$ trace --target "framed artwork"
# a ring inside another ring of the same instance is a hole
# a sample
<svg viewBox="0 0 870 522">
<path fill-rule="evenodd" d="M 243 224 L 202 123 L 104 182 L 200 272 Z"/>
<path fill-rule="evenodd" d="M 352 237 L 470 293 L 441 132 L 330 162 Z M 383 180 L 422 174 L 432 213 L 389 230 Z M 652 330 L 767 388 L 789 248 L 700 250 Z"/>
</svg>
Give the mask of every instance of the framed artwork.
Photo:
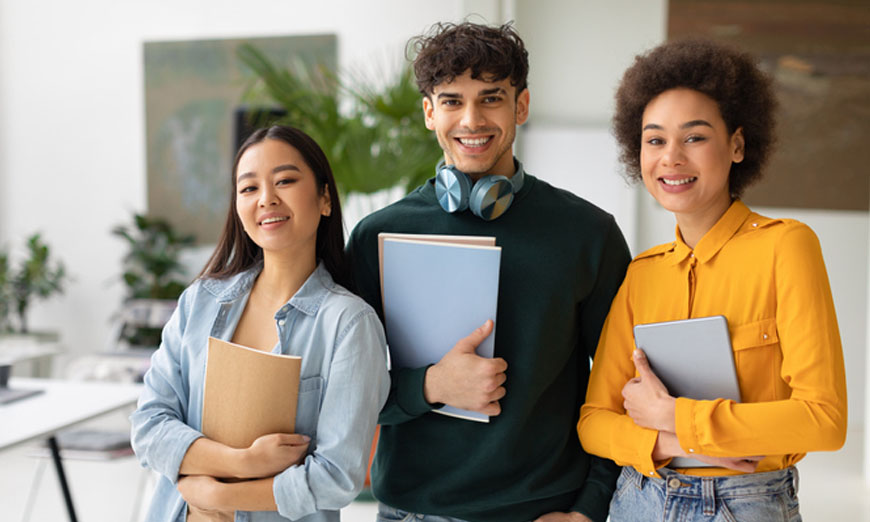
<svg viewBox="0 0 870 522">
<path fill-rule="evenodd" d="M 866 0 L 763 0 L 753 1 L 721 0 L 669 0 L 668 38 L 699 35 L 732 43 L 760 57 L 762 66 L 772 75 L 780 107 L 776 150 L 767 166 L 764 178 L 747 190 L 744 199 L 751 205 L 865 211 L 870 209 L 870 91 L 870 13 Z"/>
<path fill-rule="evenodd" d="M 244 93 L 253 81 L 253 74 L 237 57 L 237 50 L 244 42 L 254 45 L 278 66 L 290 66 L 294 63 L 322 64 L 334 71 L 337 60 L 337 46 L 335 34 L 234 39 L 146 42 L 143 49 L 145 94 L 148 215 L 165 218 L 181 233 L 195 235 L 198 244 L 212 244 L 216 242 L 227 213 L 232 165 L 237 146 L 236 121 Z"/>
</svg>

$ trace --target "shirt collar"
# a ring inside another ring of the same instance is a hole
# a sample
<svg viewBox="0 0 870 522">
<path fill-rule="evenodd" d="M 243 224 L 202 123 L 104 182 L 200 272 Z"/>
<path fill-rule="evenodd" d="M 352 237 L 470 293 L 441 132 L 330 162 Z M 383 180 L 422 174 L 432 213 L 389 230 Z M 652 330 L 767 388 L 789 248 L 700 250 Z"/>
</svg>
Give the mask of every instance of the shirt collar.
<svg viewBox="0 0 870 522">
<path fill-rule="evenodd" d="M 675 231 L 676 239 L 673 254 L 673 264 L 677 264 L 694 255 L 698 262 L 704 263 L 713 258 L 741 227 L 751 213 L 750 209 L 740 200 L 735 200 L 717 222 L 701 239 L 693 249 L 686 245 L 682 238 L 678 224 Z"/>
<path fill-rule="evenodd" d="M 281 307 L 275 315 L 276 319 L 286 316 L 290 306 L 308 315 L 316 315 L 323 301 L 329 292 L 336 286 L 329 272 L 321 261 L 299 290 L 295 293 L 285 305 Z M 250 269 L 226 279 L 204 279 L 202 285 L 222 303 L 231 302 L 249 293 L 256 278 L 262 270 L 263 266 L 261 262 Z"/>
<path fill-rule="evenodd" d="M 302 286 L 290 299 L 287 304 L 310 316 L 316 315 L 322 303 L 330 291 L 336 286 L 329 272 L 321 260 L 315 270 L 308 278 Z M 278 319 L 287 313 L 288 307 L 284 306 L 276 313 L 275 318 Z"/>
</svg>

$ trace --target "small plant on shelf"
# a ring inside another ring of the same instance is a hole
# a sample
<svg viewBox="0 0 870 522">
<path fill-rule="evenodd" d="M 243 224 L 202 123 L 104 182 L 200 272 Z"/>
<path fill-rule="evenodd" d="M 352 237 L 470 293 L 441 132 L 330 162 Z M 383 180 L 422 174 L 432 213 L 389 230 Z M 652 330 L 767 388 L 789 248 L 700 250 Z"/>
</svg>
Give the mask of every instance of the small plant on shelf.
<svg viewBox="0 0 870 522">
<path fill-rule="evenodd" d="M 123 260 L 123 269 L 122 278 L 127 287 L 124 309 L 121 313 L 123 323 L 132 310 L 153 310 L 159 308 L 171 310 L 186 285 L 184 268 L 180 260 L 181 250 L 194 244 L 194 236 L 179 235 L 167 221 L 135 213 L 132 225 L 119 225 L 112 229 L 113 234 L 124 239 L 130 248 Z M 146 319 L 142 321 L 128 322 L 122 329 L 119 340 L 131 346 L 142 347 L 155 347 L 159 344 L 162 324 L 158 325 Z"/>
<path fill-rule="evenodd" d="M 63 285 L 67 278 L 64 266 L 61 262 L 52 258 L 50 248 L 42 240 L 39 233 L 30 236 L 26 242 L 27 254 L 16 270 L 11 264 L 9 252 L 0 252 L 0 331 L 24 334 L 29 334 L 28 311 L 33 301 L 37 299 L 46 299 L 54 294 L 63 294 Z M 15 323 L 12 319 L 13 315 L 18 319 Z"/>
</svg>

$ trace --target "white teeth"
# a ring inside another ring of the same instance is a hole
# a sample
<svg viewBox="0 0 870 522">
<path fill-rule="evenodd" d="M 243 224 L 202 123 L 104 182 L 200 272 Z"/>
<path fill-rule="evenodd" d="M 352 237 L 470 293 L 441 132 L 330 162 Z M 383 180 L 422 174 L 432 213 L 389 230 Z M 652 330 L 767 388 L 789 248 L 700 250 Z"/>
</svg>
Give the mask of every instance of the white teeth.
<svg viewBox="0 0 870 522">
<path fill-rule="evenodd" d="M 485 137 L 483 138 L 459 138 L 459 141 L 464 145 L 468 146 L 475 147 L 483 145 L 489 141 L 492 137 Z"/>
<path fill-rule="evenodd" d="M 283 221 L 285 221 L 289 219 L 289 217 L 271 217 L 273 218 L 268 218 L 261 221 L 261 224 L 268 224 Z"/>
<path fill-rule="evenodd" d="M 674 180 L 670 180 L 665 178 L 661 178 L 663 182 L 667 185 L 674 186 L 683 185 L 694 181 L 698 178 L 694 177 L 685 178 Z"/>
</svg>

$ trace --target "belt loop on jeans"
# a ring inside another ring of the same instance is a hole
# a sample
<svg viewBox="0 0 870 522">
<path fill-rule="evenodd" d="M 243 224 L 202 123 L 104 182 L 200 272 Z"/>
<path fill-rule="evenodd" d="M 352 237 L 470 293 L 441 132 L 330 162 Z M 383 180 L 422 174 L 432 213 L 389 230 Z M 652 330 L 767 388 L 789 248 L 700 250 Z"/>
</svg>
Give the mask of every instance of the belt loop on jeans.
<svg viewBox="0 0 870 522">
<path fill-rule="evenodd" d="M 715 496 L 714 477 L 701 477 L 702 493 L 702 498 L 703 512 L 704 516 L 711 517 L 715 515 L 716 509 Z"/>
<path fill-rule="evenodd" d="M 793 484 L 794 494 L 796 496 L 798 495 L 800 478 L 799 480 L 799 473 L 797 467 L 793 466 L 790 469 L 792 473 L 792 480 Z"/>
<path fill-rule="evenodd" d="M 634 484 L 638 490 L 643 490 L 643 483 L 646 478 L 644 475 L 633 468 L 629 467 L 630 472 L 629 474 L 629 478 Z"/>
</svg>

